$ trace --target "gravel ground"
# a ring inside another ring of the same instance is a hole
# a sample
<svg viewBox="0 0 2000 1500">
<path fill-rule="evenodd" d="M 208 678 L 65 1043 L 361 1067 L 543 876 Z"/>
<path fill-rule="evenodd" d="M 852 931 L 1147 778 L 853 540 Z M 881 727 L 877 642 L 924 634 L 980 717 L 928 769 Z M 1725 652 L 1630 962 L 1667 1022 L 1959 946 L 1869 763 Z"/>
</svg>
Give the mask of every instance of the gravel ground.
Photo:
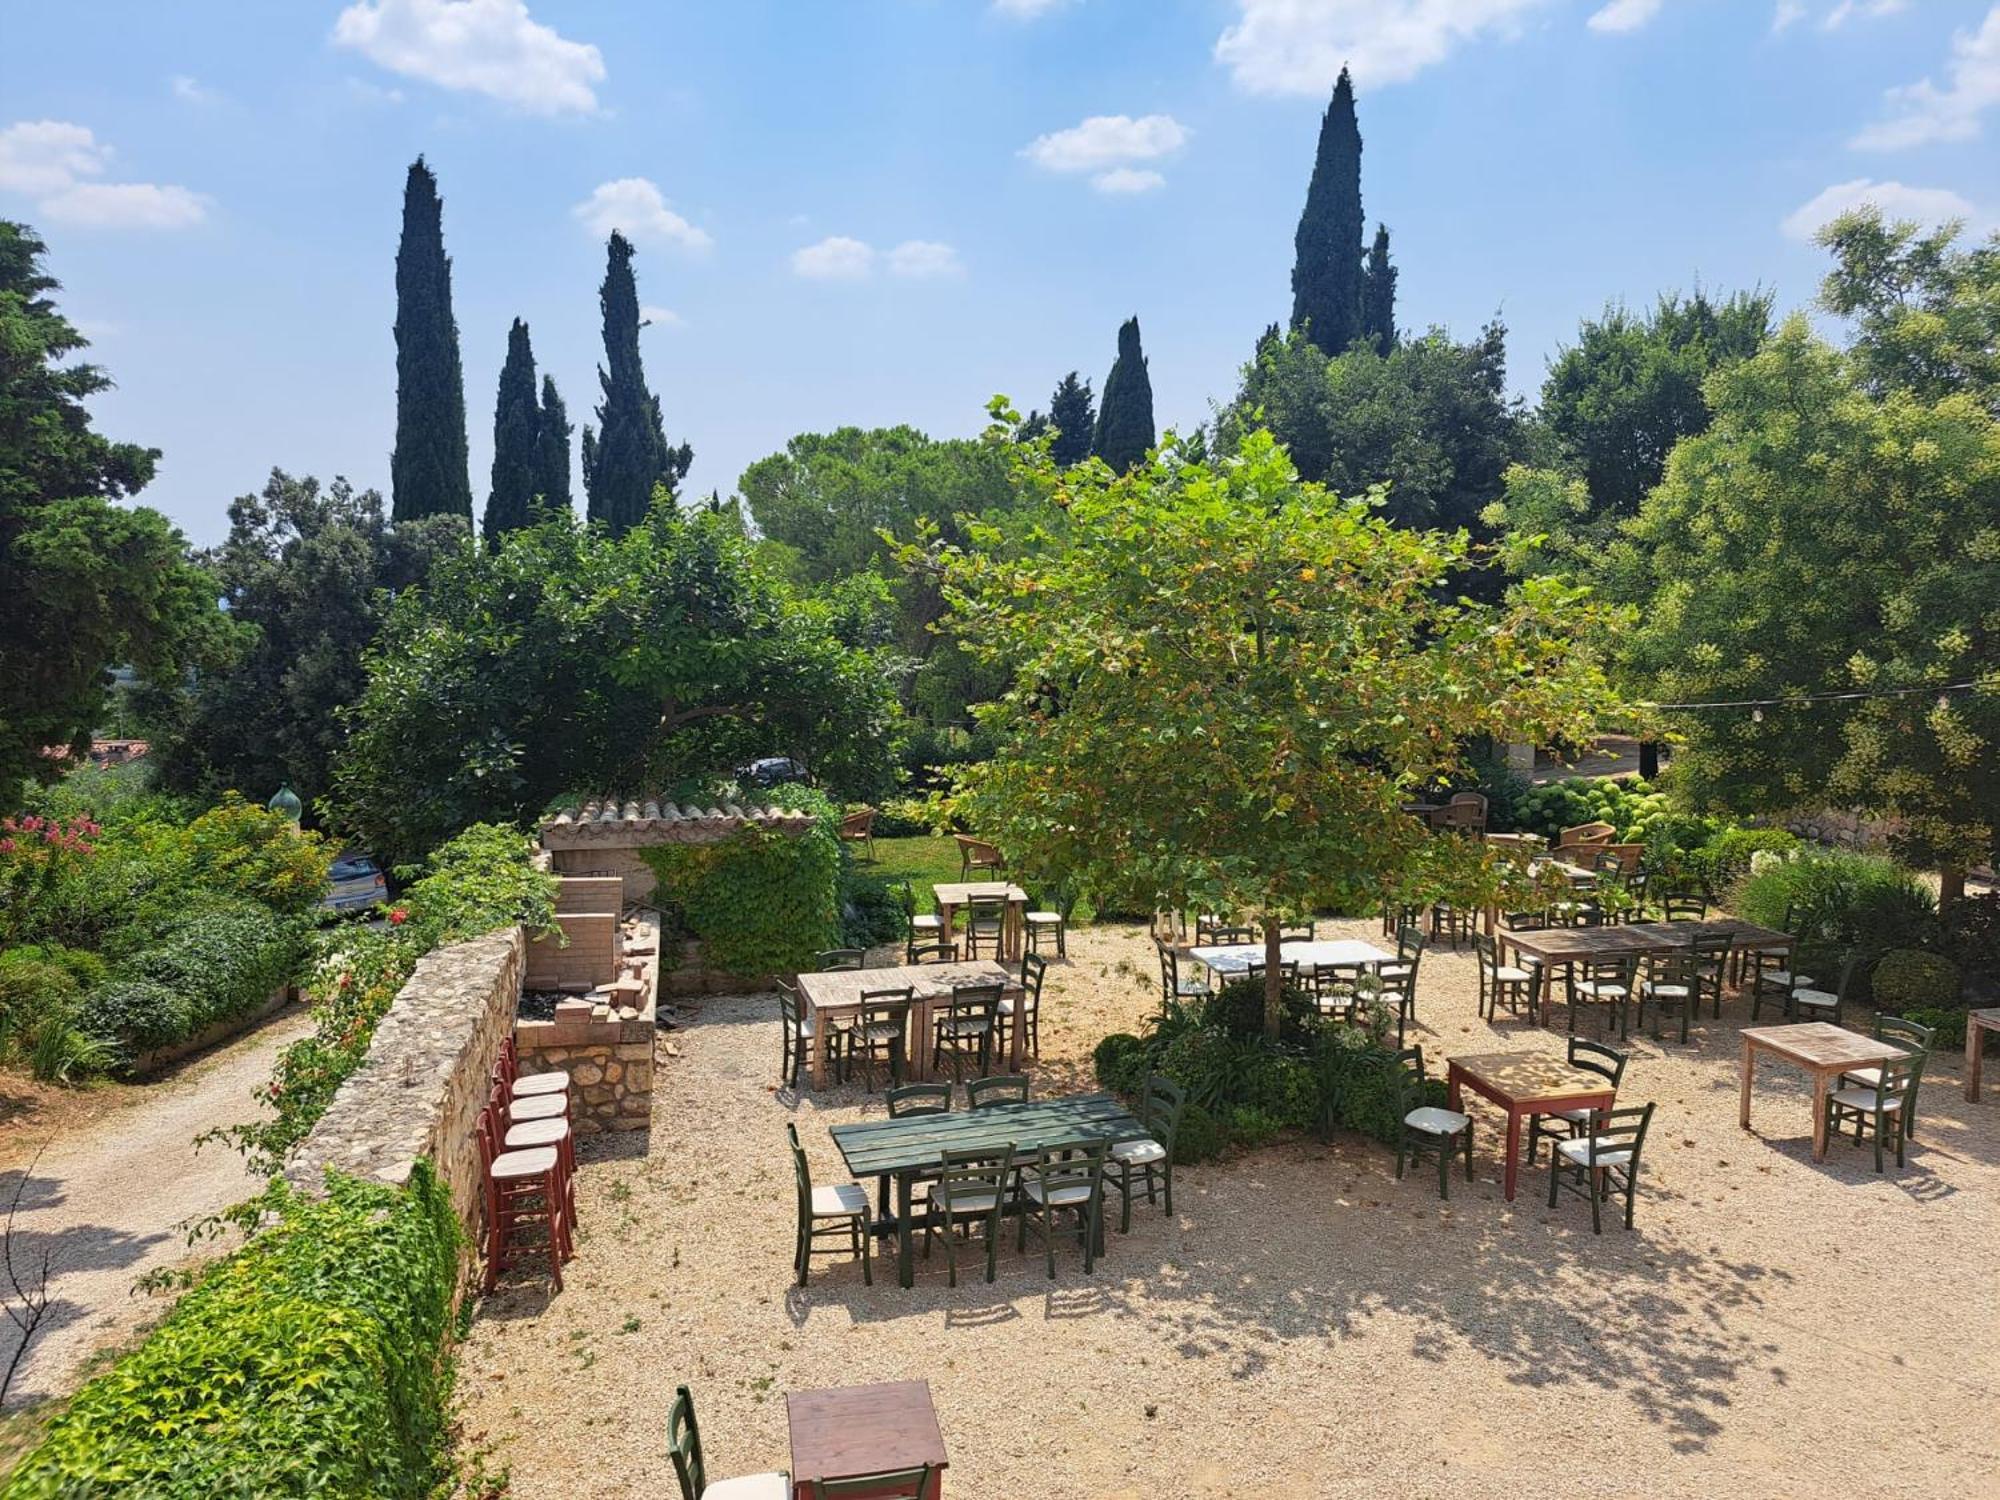
<svg viewBox="0 0 2000 1500">
<path fill-rule="evenodd" d="M 586 1237 L 560 1296 L 521 1286 L 481 1304 L 464 1355 L 459 1399 L 466 1450 L 490 1449 L 520 1498 L 675 1495 L 663 1424 L 675 1384 L 694 1386 L 713 1475 L 788 1466 L 785 1391 L 919 1376 L 932 1383 L 958 1496 L 1488 1496 L 1499 1492 L 1650 1496 L 1992 1495 L 2000 1467 L 2000 1213 L 2000 1099 L 1964 1103 L 1955 1058 L 1936 1058 L 1908 1167 L 1875 1177 L 1869 1152 L 1840 1142 L 1815 1166 L 1804 1077 L 1777 1065 L 1760 1070 L 1752 1136 L 1736 1126 L 1738 1001 L 1685 1047 L 1638 1041 L 1622 1095 L 1659 1101 L 1634 1231 L 1593 1236 L 1581 1201 L 1546 1210 L 1546 1172 L 1525 1173 L 1515 1205 L 1501 1199 L 1495 1114 L 1480 1118 L 1476 1181 L 1441 1205 L 1430 1170 L 1395 1181 L 1390 1153 L 1362 1139 L 1287 1143 L 1179 1174 L 1175 1222 L 1143 1207 L 1090 1278 L 1072 1250 L 1049 1282 L 1039 1257 L 1002 1253 L 999 1283 L 946 1286 L 941 1255 L 904 1291 L 880 1263 L 872 1289 L 843 1261 L 817 1261 L 809 1289 L 791 1286 L 793 1198 L 781 1124 L 795 1120 L 819 1178 L 840 1175 L 826 1126 L 882 1110 L 853 1087 L 795 1100 L 774 1090 L 779 1046 L 771 998 L 710 999 L 672 1039 L 649 1137 L 586 1150 L 578 1203 Z M 1156 1000 L 1144 931 L 1107 926 L 1075 933 L 1044 994 L 1042 1091 L 1090 1087 L 1088 1049 L 1109 1029 L 1133 1029 Z M 1560 1051 L 1559 1036 L 1476 1019 L 1472 957 L 1436 951 L 1426 960 L 1415 1039 L 1434 1057 L 1501 1046 Z M 1321 935 L 1372 936 L 1360 921 Z"/>
</svg>

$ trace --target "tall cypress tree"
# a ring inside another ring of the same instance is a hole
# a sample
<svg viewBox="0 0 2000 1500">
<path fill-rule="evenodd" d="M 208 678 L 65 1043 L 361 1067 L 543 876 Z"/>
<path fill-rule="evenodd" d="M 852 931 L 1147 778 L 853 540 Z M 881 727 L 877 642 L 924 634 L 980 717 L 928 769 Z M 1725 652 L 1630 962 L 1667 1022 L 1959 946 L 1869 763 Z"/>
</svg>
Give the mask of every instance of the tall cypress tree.
<svg viewBox="0 0 2000 1500">
<path fill-rule="evenodd" d="M 397 425 L 391 464 L 393 518 L 397 521 L 435 514 L 463 515 L 469 525 L 473 515 L 462 369 L 457 330 L 451 307 L 450 262 L 442 244 L 441 205 L 434 176 L 420 156 L 408 170 L 396 267 Z"/>
<path fill-rule="evenodd" d="M 1139 322 L 1135 315 L 1119 328 L 1118 354 L 1106 379 L 1096 425 L 1092 451 L 1115 471 L 1123 473 L 1136 466 L 1156 443 L 1153 406 L 1147 363 L 1142 353 Z"/>
<path fill-rule="evenodd" d="M 1364 230 L 1360 190 L 1361 142 L 1350 75 L 1344 67 L 1323 120 L 1307 197 L 1295 237 L 1296 257 L 1292 277 L 1294 295 L 1291 328 L 1305 330 L 1310 341 L 1328 355 L 1341 354 L 1362 331 L 1362 238 Z"/>
<path fill-rule="evenodd" d="M 1386 226 L 1379 224 L 1366 262 L 1362 292 L 1362 333 L 1373 341 L 1377 353 L 1387 355 L 1396 344 L 1395 305 L 1396 270 L 1390 259 L 1390 236 Z"/>
<path fill-rule="evenodd" d="M 670 498 L 693 458 L 690 447 L 671 448 L 666 441 L 658 400 L 646 388 L 639 347 L 640 318 L 630 242 L 616 230 L 609 237 L 607 273 L 599 291 L 607 365 L 599 370 L 603 398 L 597 409 L 598 429 L 584 431 L 585 479 L 588 517 L 603 521 L 615 536 L 624 534 L 643 519 L 651 505 L 655 485 L 664 485 Z"/>
<path fill-rule="evenodd" d="M 540 513 L 568 512 L 572 503 L 570 440 L 572 427 L 552 376 L 543 375 L 533 466 L 534 480 L 533 490 Z"/>
<path fill-rule="evenodd" d="M 1080 379 L 1077 371 L 1071 371 L 1063 378 L 1052 395 L 1048 421 L 1056 431 L 1051 446 L 1052 457 L 1059 466 L 1067 468 L 1089 456 L 1094 441 L 1096 418 L 1092 388 L 1089 382 Z"/>
<path fill-rule="evenodd" d="M 494 544 L 508 531 L 529 525 L 536 487 L 535 461 L 541 414 L 537 399 L 535 371 L 528 326 L 517 317 L 510 328 L 507 351 L 499 378 L 495 415 L 491 487 L 482 522 L 482 532 L 489 546 Z"/>
</svg>

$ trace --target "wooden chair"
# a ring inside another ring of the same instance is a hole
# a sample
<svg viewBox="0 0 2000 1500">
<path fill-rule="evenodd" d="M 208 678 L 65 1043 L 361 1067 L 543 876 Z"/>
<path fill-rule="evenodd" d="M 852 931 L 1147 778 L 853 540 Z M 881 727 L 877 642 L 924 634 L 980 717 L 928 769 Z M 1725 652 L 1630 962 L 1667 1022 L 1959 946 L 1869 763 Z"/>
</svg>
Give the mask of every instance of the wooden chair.
<svg viewBox="0 0 2000 1500">
<path fill-rule="evenodd" d="M 1147 1138 L 1114 1144 L 1106 1156 L 1107 1184 L 1117 1187 L 1122 1199 L 1120 1233 L 1129 1233 L 1135 1174 L 1141 1179 L 1148 1204 L 1154 1203 L 1156 1192 L 1164 1194 L 1164 1210 L 1171 1218 L 1173 1153 L 1186 1102 L 1186 1090 L 1164 1075 L 1154 1074 L 1148 1077 L 1138 1116 L 1148 1132 Z"/>
<path fill-rule="evenodd" d="M 816 1254 L 839 1253 L 840 1245 L 830 1249 L 817 1248 L 821 1239 L 845 1240 L 845 1248 L 863 1264 L 864 1284 L 872 1285 L 869 1208 L 866 1192 L 857 1184 L 849 1183 L 814 1187 L 809 1166 L 794 1124 L 787 1122 L 786 1131 L 794 1163 L 797 1194 L 797 1229 L 794 1262 L 798 1286 L 807 1286 L 810 1258 Z"/>
<path fill-rule="evenodd" d="M 545 1262 L 554 1292 L 563 1290 L 562 1266 L 574 1253 L 560 1150 L 554 1145 L 511 1151 L 501 1150 L 498 1123 L 490 1109 L 481 1111 L 475 1123 L 484 1204 L 485 1262 L 482 1286 L 485 1294 L 492 1294 L 501 1273 L 534 1258 Z"/>
<path fill-rule="evenodd" d="M 928 1256 L 933 1232 L 942 1228 L 947 1255 L 949 1285 L 956 1287 L 958 1231 L 964 1230 L 968 1239 L 973 1230 L 983 1227 L 986 1244 L 986 1282 L 996 1280 L 997 1249 L 1014 1166 L 1012 1143 L 997 1148 L 942 1152 L 939 1176 L 928 1185 L 927 1208 L 924 1224 L 925 1252 Z"/>
<path fill-rule="evenodd" d="M 1357 1018 L 1365 1021 L 1371 1016 L 1378 1017 L 1385 1033 L 1393 1026 L 1398 1050 L 1403 1047 L 1407 1027 L 1415 1018 L 1415 976 L 1413 972 L 1382 972 L 1387 966 L 1382 967 L 1366 978 L 1358 995 Z"/>
<path fill-rule="evenodd" d="M 1699 922 L 1706 919 L 1708 903 L 1705 898 L 1695 893 L 1683 892 L 1665 895 L 1662 904 L 1664 920 L 1668 922 Z"/>
<path fill-rule="evenodd" d="M 940 918 L 936 913 L 918 913 L 914 889 L 907 879 L 894 888 L 905 918 L 906 928 L 906 962 L 915 962 L 908 955 L 914 953 L 919 945 L 932 945 L 947 940 Z"/>
<path fill-rule="evenodd" d="M 955 963 L 959 961 L 959 950 L 954 943 L 935 943 L 911 947 L 906 954 L 907 963 L 912 966 Z"/>
<path fill-rule="evenodd" d="M 1877 1013 L 1872 1032 L 1876 1039 L 1897 1042 L 1928 1062 L 1935 1034 L 1934 1029 L 1901 1017 Z M 1880 1087 L 1882 1077 L 1879 1067 L 1868 1067 L 1841 1074 L 1836 1086 Z M 1917 1082 L 1913 1081 L 1903 1111 L 1903 1127 L 1908 1138 L 1914 1141 L 1918 1098 Z"/>
<path fill-rule="evenodd" d="M 1067 924 L 1075 905 L 1075 897 L 1064 887 L 1058 887 L 1051 891 L 1041 892 L 1043 903 L 1039 908 L 1031 907 L 1024 916 L 1027 952 L 1037 953 L 1044 933 L 1053 934 L 1057 955 L 1066 958 L 1066 936 Z"/>
<path fill-rule="evenodd" d="M 954 986 L 951 997 L 934 1016 L 933 1058 L 950 1056 L 954 1083 L 962 1080 L 963 1063 L 968 1056 L 976 1056 L 977 1076 L 984 1076 L 990 1066 L 994 1039 L 997 1031 L 997 1011 L 1005 990 L 999 984 L 960 984 Z"/>
<path fill-rule="evenodd" d="M 1566 975 L 1568 1031 L 1574 1034 L 1579 1013 L 1584 1004 L 1591 1003 L 1607 1006 L 1603 1024 L 1604 1034 L 1609 1035 L 1614 1017 L 1621 1040 L 1629 1035 L 1630 1003 L 1633 996 L 1637 966 L 1636 954 L 1581 960 L 1570 965 Z"/>
<path fill-rule="evenodd" d="M 1310 921 L 1282 925 L 1280 929 L 1280 942 L 1313 942 L 1316 936 L 1316 924 Z"/>
<path fill-rule="evenodd" d="M 857 1020 L 848 1032 L 844 1075 L 848 1075 L 857 1057 L 863 1065 L 865 1090 L 874 1093 L 875 1065 L 879 1056 L 884 1062 L 891 1087 L 902 1085 L 909 1021 L 914 1004 L 914 990 L 908 987 L 861 992 Z"/>
<path fill-rule="evenodd" d="M 503 1081 L 510 1097 L 519 1098 L 546 1095 L 562 1095 L 566 1108 L 571 1081 L 567 1072 L 559 1068 L 535 1074 L 521 1075 L 518 1071 L 518 1053 L 515 1036 L 510 1032 L 502 1039 L 494 1066 L 494 1076 Z"/>
<path fill-rule="evenodd" d="M 1710 1001 L 1712 1018 L 1720 1019 L 1727 972 L 1733 940 L 1728 933 L 1696 935 L 1689 949 L 1693 962 L 1693 971 L 1696 983 L 1695 1004 L 1697 1008 L 1704 999 Z"/>
<path fill-rule="evenodd" d="M 1430 942 L 1415 925 L 1407 925 L 1397 930 L 1397 955 L 1393 961 L 1379 965 L 1377 973 L 1384 978 L 1397 978 L 1407 976 L 1414 987 L 1422 960 Z"/>
<path fill-rule="evenodd" d="M 1615 1189 L 1625 1196 L 1625 1228 L 1633 1228 L 1634 1203 L 1643 1145 L 1656 1105 L 1649 1104 L 1593 1112 L 1583 1136 L 1557 1142 L 1552 1160 L 1548 1207 L 1555 1209 L 1559 1190 L 1565 1189 L 1590 1198 L 1594 1233 L 1601 1234 L 1601 1205 Z"/>
<path fill-rule="evenodd" d="M 892 1088 L 885 1095 L 889 1116 L 893 1118 L 940 1114 L 950 1112 L 953 1091 L 951 1085 L 939 1083 L 915 1083 Z"/>
<path fill-rule="evenodd" d="M 1421 903 L 1398 903 L 1385 896 L 1383 901 L 1381 927 L 1382 934 L 1386 937 L 1392 937 L 1405 928 L 1416 929 L 1420 927 L 1424 909 Z"/>
<path fill-rule="evenodd" d="M 1423 1053 L 1421 1046 L 1398 1051 L 1394 1060 L 1397 1111 L 1403 1121 L 1397 1145 L 1396 1178 L 1403 1178 L 1406 1162 L 1418 1162 L 1427 1151 L 1437 1154 L 1441 1198 L 1449 1199 L 1449 1161 L 1462 1135 L 1467 1181 L 1473 1177 L 1473 1122 L 1468 1114 L 1424 1103 L 1426 1082 Z"/>
<path fill-rule="evenodd" d="M 1853 1124 L 1858 1145 L 1872 1126 L 1875 1171 L 1884 1172 L 1884 1144 L 1893 1143 L 1897 1166 L 1905 1166 L 1905 1147 L 1909 1134 L 1909 1120 L 1927 1054 L 1915 1053 L 1886 1061 L 1871 1071 L 1877 1076 L 1874 1085 L 1850 1084 L 1831 1091 L 1826 1100 L 1826 1133 L 1829 1138 L 1837 1137 L 1844 1125 Z"/>
<path fill-rule="evenodd" d="M 1310 974 L 1302 976 L 1320 1014 L 1340 1020 L 1352 1020 L 1356 1003 L 1364 984 L 1372 976 L 1370 967 L 1367 963 L 1316 964 Z"/>
<path fill-rule="evenodd" d="M 1005 870 L 1006 862 L 996 845 L 988 841 L 961 834 L 954 834 L 961 857 L 961 881 L 968 881 L 975 871 L 1000 872 Z"/>
<path fill-rule="evenodd" d="M 797 987 L 780 978 L 777 982 L 778 1006 L 781 1024 L 781 1086 L 797 1090 L 802 1065 L 809 1054 L 818 1027 L 818 1018 L 806 1014 Z M 828 1059 L 838 1068 L 841 1064 L 847 1028 L 830 1029 L 827 1038 Z"/>
<path fill-rule="evenodd" d="M 1561 829 L 1553 852 L 1558 858 L 1567 850 L 1580 850 L 1608 844 L 1615 837 L 1617 830 L 1615 826 L 1600 820 Z"/>
<path fill-rule="evenodd" d="M 770 1472 L 713 1481 L 707 1479 L 700 1438 L 689 1386 L 681 1384 L 669 1414 L 670 1454 L 679 1483 L 682 1500 L 792 1500 L 789 1476 L 783 1472 Z"/>
<path fill-rule="evenodd" d="M 866 1497 L 870 1500 L 925 1500 L 932 1492 L 933 1466 L 926 1464 L 915 1468 L 837 1479 L 822 1478 L 813 1482 L 810 1496 L 802 1490 L 797 1493 L 796 1500 L 842 1500 L 846 1497 Z"/>
<path fill-rule="evenodd" d="M 998 1044 L 1004 1048 L 1011 1047 L 1010 1032 L 1017 1025 L 1025 1028 L 1022 1035 L 1031 1055 L 1039 1059 L 1039 1008 L 1048 962 L 1031 952 L 1022 959 L 1022 981 L 1019 995 L 1003 994 L 998 1010 L 999 1028 Z"/>
<path fill-rule="evenodd" d="M 554 1147 L 558 1154 L 558 1167 L 566 1212 L 573 1225 L 576 1213 L 574 1186 L 576 1164 L 573 1127 L 566 1113 L 558 1113 L 547 1107 L 557 1101 L 547 1097 L 510 1101 L 496 1081 L 489 1091 L 487 1109 L 498 1149 L 503 1152 Z"/>
<path fill-rule="evenodd" d="M 865 848 L 865 859 L 873 863 L 875 856 L 873 843 L 872 826 L 876 816 L 876 808 L 864 807 L 844 816 L 839 824 L 838 837 L 843 843 L 859 843 Z"/>
<path fill-rule="evenodd" d="M 1537 973 L 1530 968 L 1501 963 L 1495 938 L 1483 932 L 1475 932 L 1473 940 L 1478 974 L 1478 1015 L 1496 1021 L 1502 1003 L 1514 1017 L 1533 1012 Z"/>
<path fill-rule="evenodd" d="M 1040 1153 L 1030 1172 L 1024 1176 L 1017 1251 L 1025 1253 L 1028 1230 L 1034 1229 L 1045 1247 L 1047 1274 L 1053 1280 L 1058 1217 L 1067 1213 L 1076 1215 L 1078 1237 L 1083 1247 L 1085 1274 L 1093 1272 L 1096 1255 L 1101 1252 L 1103 1192 L 1109 1145 L 1102 1137 L 1053 1146 Z"/>
<path fill-rule="evenodd" d="M 1446 804 L 1441 819 L 1442 826 L 1463 832 L 1482 833 L 1487 827 L 1489 803 L 1486 795 L 1474 791 L 1462 791 L 1452 795 Z"/>
<path fill-rule="evenodd" d="M 861 949 L 835 949 L 822 951 L 815 956 L 815 969 L 819 972 L 857 971 L 866 968 L 866 951 Z"/>
<path fill-rule="evenodd" d="M 1691 1017 L 1699 1009 L 1702 987 L 1699 958 L 1693 948 L 1649 956 L 1647 963 L 1646 976 L 1640 984 L 1638 998 L 1639 1024 L 1644 1030 L 1649 1006 L 1653 1016 L 1652 1036 L 1656 1042 L 1662 1040 L 1661 1023 L 1669 1010 L 1677 1014 L 1679 1021 L 1679 1041 L 1687 1043 Z"/>
<path fill-rule="evenodd" d="M 1606 1046 L 1571 1036 L 1568 1041 L 1567 1060 L 1570 1067 L 1604 1077 L 1610 1085 L 1614 1098 L 1631 1055 Z M 1594 1112 L 1586 1107 L 1544 1115 L 1530 1115 L 1528 1123 L 1528 1166 L 1535 1165 L 1540 1140 L 1546 1137 L 1556 1142 L 1581 1136 L 1589 1123 Z"/>
<path fill-rule="evenodd" d="M 991 1076 L 971 1081 L 966 1086 L 968 1105 L 973 1110 L 1004 1104 L 1027 1102 L 1031 1096 L 1031 1085 L 1028 1076 L 1020 1074 Z"/>
<path fill-rule="evenodd" d="M 1832 991 L 1795 984 L 1787 996 L 1785 1009 L 1786 1015 L 1802 1015 L 1814 1020 L 1839 1024 L 1841 1012 L 1856 976 L 1861 955 L 1857 950 L 1847 955 L 1841 966 L 1836 986 Z M 1753 1020 L 1756 1002 L 1753 997 Z"/>
<path fill-rule="evenodd" d="M 1155 942 L 1161 973 L 1162 1009 L 1176 1002 L 1207 999 L 1212 992 L 1206 981 L 1198 978 L 1185 979 L 1181 976 L 1178 952 L 1156 936 Z"/>
<path fill-rule="evenodd" d="M 1003 940 L 1007 904 L 1003 899 L 981 898 L 968 902 L 966 910 L 966 946 L 968 959 L 979 959 L 981 941 L 988 943 L 994 956 L 999 956 Z"/>
</svg>

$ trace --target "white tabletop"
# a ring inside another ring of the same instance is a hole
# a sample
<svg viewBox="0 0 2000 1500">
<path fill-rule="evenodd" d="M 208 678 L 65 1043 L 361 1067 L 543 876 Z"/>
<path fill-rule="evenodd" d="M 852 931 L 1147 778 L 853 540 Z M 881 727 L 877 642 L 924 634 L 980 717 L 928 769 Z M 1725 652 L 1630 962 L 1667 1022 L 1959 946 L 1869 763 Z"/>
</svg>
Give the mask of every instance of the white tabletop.
<svg viewBox="0 0 2000 1500">
<path fill-rule="evenodd" d="M 1354 940 L 1285 941 L 1280 948 L 1282 962 L 1297 964 L 1302 972 L 1320 965 L 1361 965 L 1378 964 L 1390 961 L 1391 955 L 1366 942 Z M 1261 944 L 1198 946 L 1189 950 L 1191 956 L 1221 974 L 1240 973 L 1266 960 L 1266 948 Z"/>
</svg>

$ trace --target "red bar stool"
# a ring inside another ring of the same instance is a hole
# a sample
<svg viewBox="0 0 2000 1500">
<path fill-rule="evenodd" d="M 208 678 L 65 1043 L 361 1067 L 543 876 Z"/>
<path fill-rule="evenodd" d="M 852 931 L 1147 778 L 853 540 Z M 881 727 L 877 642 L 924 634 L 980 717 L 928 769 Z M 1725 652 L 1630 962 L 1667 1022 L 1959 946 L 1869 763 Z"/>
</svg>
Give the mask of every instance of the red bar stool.
<svg viewBox="0 0 2000 1500">
<path fill-rule="evenodd" d="M 567 1073 L 560 1070 L 520 1077 L 518 1073 L 518 1055 L 514 1037 L 510 1034 L 503 1039 L 494 1069 L 495 1077 L 502 1080 L 513 1097 L 567 1094 L 570 1084 Z"/>
<path fill-rule="evenodd" d="M 561 1264 L 574 1254 L 559 1148 L 553 1145 L 506 1152 L 497 1148 L 496 1121 L 491 1110 L 482 1112 L 475 1128 L 482 1162 L 486 1210 L 486 1262 L 482 1288 L 488 1295 L 494 1290 L 500 1273 L 536 1255 L 545 1255 L 554 1290 L 562 1290 Z"/>
<path fill-rule="evenodd" d="M 493 1120 L 500 1151 L 528 1150 L 551 1146 L 558 1149 L 566 1209 L 573 1223 L 575 1218 L 574 1180 L 577 1166 L 574 1144 L 574 1131 L 566 1115 L 554 1108 L 564 1102 L 553 1097 L 509 1101 L 496 1083 L 490 1094 L 487 1109 Z"/>
</svg>

